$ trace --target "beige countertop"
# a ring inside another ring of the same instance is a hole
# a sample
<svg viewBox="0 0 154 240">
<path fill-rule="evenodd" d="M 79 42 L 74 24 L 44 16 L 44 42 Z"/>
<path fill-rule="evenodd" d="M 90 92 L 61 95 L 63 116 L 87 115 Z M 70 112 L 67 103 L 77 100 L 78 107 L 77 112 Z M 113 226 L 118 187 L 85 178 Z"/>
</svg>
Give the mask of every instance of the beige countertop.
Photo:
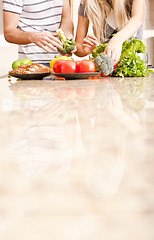
<svg viewBox="0 0 154 240">
<path fill-rule="evenodd" d="M 128 79 L 112 78 L 107 78 L 91 80 L 53 81 L 49 80 L 36 80 L 18 81 L 13 77 L 9 82 L 5 71 L 1 69 L 0 74 L 0 240 L 97 240 L 154 240 L 154 234 L 154 102 L 154 74 L 146 78 L 132 78 Z"/>
</svg>

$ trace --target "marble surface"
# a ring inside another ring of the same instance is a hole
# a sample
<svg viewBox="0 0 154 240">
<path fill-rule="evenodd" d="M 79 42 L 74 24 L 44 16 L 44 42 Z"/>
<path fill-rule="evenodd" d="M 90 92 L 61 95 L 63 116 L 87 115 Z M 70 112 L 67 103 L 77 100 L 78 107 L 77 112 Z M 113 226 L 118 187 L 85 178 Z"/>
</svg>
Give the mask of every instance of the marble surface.
<svg viewBox="0 0 154 240">
<path fill-rule="evenodd" d="M 5 69 L 0 69 L 0 240 L 7 240 L 94 240 L 98 239 L 113 240 L 154 240 L 154 108 L 154 74 L 146 78 L 132 78 L 128 79 L 110 78 L 87 80 L 66 81 L 36 80 L 18 81 L 14 78 L 8 79 Z"/>
</svg>

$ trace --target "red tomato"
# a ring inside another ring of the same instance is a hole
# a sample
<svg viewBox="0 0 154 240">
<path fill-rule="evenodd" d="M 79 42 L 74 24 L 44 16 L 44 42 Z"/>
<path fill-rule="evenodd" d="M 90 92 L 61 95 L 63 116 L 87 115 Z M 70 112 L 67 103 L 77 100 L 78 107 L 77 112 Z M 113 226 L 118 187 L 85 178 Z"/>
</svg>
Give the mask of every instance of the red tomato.
<svg viewBox="0 0 154 240">
<path fill-rule="evenodd" d="M 79 60 L 75 61 L 76 63 L 77 68 L 77 72 L 79 72 L 79 65 L 81 61 Z"/>
<path fill-rule="evenodd" d="M 61 73 L 76 73 L 77 71 L 77 69 L 76 62 L 72 60 L 66 60 L 66 61 L 62 63 L 61 68 Z"/>
<path fill-rule="evenodd" d="M 91 60 L 83 60 L 81 61 L 80 62 L 78 66 L 78 72 L 81 73 L 91 72 L 95 72 L 95 68 L 96 70 L 94 62 Z"/>
<path fill-rule="evenodd" d="M 62 63 L 66 62 L 64 61 L 69 61 L 64 59 L 60 59 L 56 61 L 53 66 L 53 71 L 56 73 L 61 73 L 61 67 Z"/>
</svg>

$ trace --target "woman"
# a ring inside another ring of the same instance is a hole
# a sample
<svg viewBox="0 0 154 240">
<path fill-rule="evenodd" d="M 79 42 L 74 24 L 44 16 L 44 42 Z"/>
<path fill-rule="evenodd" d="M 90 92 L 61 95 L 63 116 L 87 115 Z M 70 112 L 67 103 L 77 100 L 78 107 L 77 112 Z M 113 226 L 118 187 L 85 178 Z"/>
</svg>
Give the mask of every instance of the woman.
<svg viewBox="0 0 154 240">
<path fill-rule="evenodd" d="M 144 20 L 145 0 L 82 0 L 79 7 L 78 16 L 78 22 L 76 35 L 77 49 L 76 55 L 82 57 L 88 55 L 95 48 L 97 44 L 108 42 L 108 44 L 105 50 L 105 53 L 112 58 L 115 63 L 119 62 L 123 42 L 136 34 L 137 39 L 142 39 L 142 25 Z M 91 23 L 93 30 L 95 36 L 87 35 L 89 26 L 89 23 Z"/>
</svg>

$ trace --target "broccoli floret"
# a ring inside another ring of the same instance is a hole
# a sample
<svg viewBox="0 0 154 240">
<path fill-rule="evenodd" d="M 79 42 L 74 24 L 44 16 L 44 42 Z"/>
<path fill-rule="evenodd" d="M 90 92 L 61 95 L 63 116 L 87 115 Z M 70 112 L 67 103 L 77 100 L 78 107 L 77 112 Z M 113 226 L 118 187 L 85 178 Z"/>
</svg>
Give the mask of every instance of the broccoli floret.
<svg viewBox="0 0 154 240">
<path fill-rule="evenodd" d="M 112 59 L 106 54 L 104 53 L 100 53 L 94 60 L 95 66 L 98 67 L 99 67 L 99 71 L 105 76 L 106 76 L 112 73 L 112 72 L 114 68 L 114 63 Z"/>
<path fill-rule="evenodd" d="M 99 55 L 103 60 L 104 61 L 110 66 L 110 65 L 113 66 L 114 66 L 114 62 L 113 62 L 112 58 L 110 58 L 107 54 L 103 53 L 102 53 Z"/>
<path fill-rule="evenodd" d="M 100 46 L 95 47 L 93 51 L 91 53 L 93 58 L 95 58 L 101 53 L 103 53 L 107 45 L 107 43 L 103 44 L 98 45 Z"/>
<path fill-rule="evenodd" d="M 67 36 L 65 36 L 63 31 L 61 30 L 63 29 L 58 29 L 57 32 L 57 34 L 59 38 L 62 43 L 63 48 L 62 49 L 58 48 L 58 51 L 64 55 L 66 54 L 70 54 L 72 50 L 73 51 L 74 50 L 76 43 L 73 39 L 70 39 L 70 40 L 65 37 Z"/>
<path fill-rule="evenodd" d="M 113 69 L 113 66 L 110 66 L 110 68 L 106 62 L 102 62 L 100 68 L 101 73 L 105 76 L 107 76 L 112 73 Z"/>
<path fill-rule="evenodd" d="M 105 76 L 108 76 L 109 75 L 108 68 L 107 64 L 104 62 L 103 61 L 100 67 L 100 69 L 101 73 Z"/>
<path fill-rule="evenodd" d="M 96 68 L 100 66 L 102 62 L 102 58 L 99 56 L 97 56 L 94 60 L 94 61 Z"/>
</svg>

